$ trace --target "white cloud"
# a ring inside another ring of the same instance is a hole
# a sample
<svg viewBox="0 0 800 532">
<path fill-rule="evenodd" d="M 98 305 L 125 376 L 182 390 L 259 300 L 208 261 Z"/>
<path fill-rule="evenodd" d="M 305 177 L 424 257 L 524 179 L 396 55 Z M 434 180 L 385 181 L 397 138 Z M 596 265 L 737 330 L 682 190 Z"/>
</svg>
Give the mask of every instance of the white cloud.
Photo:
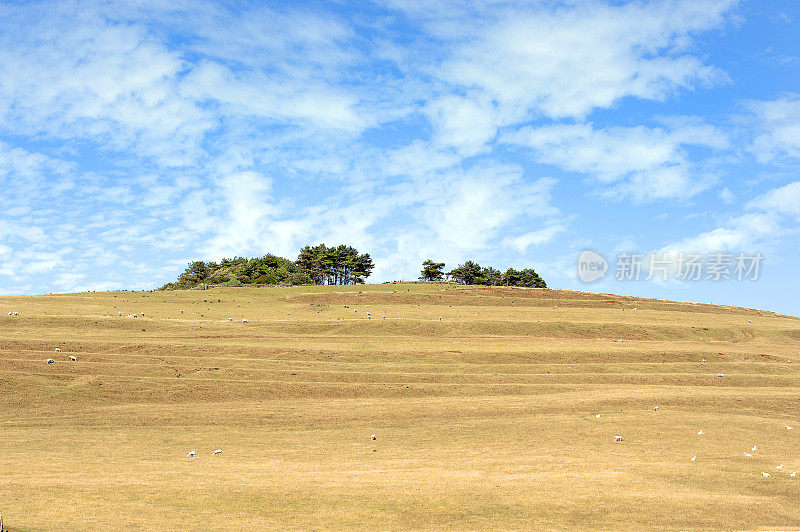
<svg viewBox="0 0 800 532">
<path fill-rule="evenodd" d="M 786 239 L 798 233 L 797 225 L 786 218 L 800 219 L 800 181 L 770 190 L 747 204 L 745 208 L 748 212 L 733 216 L 724 223 L 715 228 L 670 244 L 662 248 L 661 252 L 694 252 L 707 253 L 721 251 L 741 252 L 757 250 L 767 246 L 772 247 L 779 244 L 786 245 Z"/>
<path fill-rule="evenodd" d="M 558 234 L 566 231 L 566 226 L 561 224 L 556 224 L 538 230 L 526 233 L 522 235 L 504 240 L 504 245 L 515 248 L 518 252 L 523 253 L 531 246 L 541 245 L 548 243 Z"/>
<path fill-rule="evenodd" d="M 769 213 L 776 213 L 791 216 L 800 219 L 800 180 L 787 185 L 771 190 L 748 203 L 747 206 L 750 209 L 759 209 Z"/>
<path fill-rule="evenodd" d="M 752 101 L 747 105 L 755 117 L 758 133 L 753 142 L 752 150 L 760 162 L 769 162 L 784 159 L 795 160 L 800 159 L 800 94 L 790 94 L 781 98 L 769 101 Z"/>
<path fill-rule="evenodd" d="M 691 162 L 684 146 L 698 146 L 710 148 L 722 148 L 727 146 L 727 141 L 721 132 L 711 126 L 699 124 L 679 125 L 673 129 L 634 127 L 612 127 L 599 130 L 588 124 L 572 124 L 522 128 L 503 137 L 506 142 L 531 148 L 537 161 L 556 165 L 564 169 L 585 174 L 602 186 L 606 195 L 614 197 L 627 197 L 639 202 L 670 198 L 690 197 L 706 188 L 713 182 L 714 176 L 704 173 Z"/>
<path fill-rule="evenodd" d="M 538 117 L 582 119 L 597 108 L 610 108 L 626 97 L 663 100 L 680 90 L 727 81 L 725 74 L 686 51 L 692 34 L 719 26 L 735 1 L 690 0 L 613 5 L 587 0 L 559 6 L 545 3 L 524 8 L 499 4 L 473 6 L 476 13 L 464 6 L 448 6 L 452 12 L 448 17 L 447 10 L 423 10 L 414 4 L 404 3 L 397 6 L 426 21 L 426 29 L 453 47 L 437 71 L 437 76 L 445 83 L 459 88 L 465 95 L 457 99 L 445 94 L 430 105 L 439 112 L 434 121 L 440 137 L 472 150 L 494 136 L 493 127 L 512 125 Z"/>
</svg>

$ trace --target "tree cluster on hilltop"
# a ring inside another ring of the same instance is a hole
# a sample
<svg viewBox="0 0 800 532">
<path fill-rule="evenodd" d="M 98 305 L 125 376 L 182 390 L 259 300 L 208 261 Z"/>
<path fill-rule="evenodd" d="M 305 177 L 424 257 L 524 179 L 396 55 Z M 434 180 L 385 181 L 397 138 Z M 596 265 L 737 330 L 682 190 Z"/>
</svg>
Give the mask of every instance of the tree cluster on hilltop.
<svg viewBox="0 0 800 532">
<path fill-rule="evenodd" d="M 270 254 L 257 258 L 236 257 L 231 259 L 225 258 L 217 262 L 192 261 L 175 282 L 164 285 L 161 289 L 180 289 L 193 288 L 200 285 L 227 285 L 232 286 L 259 285 L 338 284 L 363 284 L 375 266 L 369 254 L 360 252 L 351 246 L 342 245 L 331 247 L 321 244 L 316 246 L 304 246 L 295 261 Z"/>
<path fill-rule="evenodd" d="M 423 262 L 420 279 L 428 281 L 442 281 L 447 279 L 464 284 L 471 285 L 502 286 L 514 286 L 540 288 L 547 288 L 546 282 L 531 268 L 527 268 L 520 270 L 510 268 L 502 272 L 490 266 L 484 267 L 473 261 L 469 260 L 446 273 L 444 271 L 445 263 L 438 263 L 429 259 Z"/>
</svg>

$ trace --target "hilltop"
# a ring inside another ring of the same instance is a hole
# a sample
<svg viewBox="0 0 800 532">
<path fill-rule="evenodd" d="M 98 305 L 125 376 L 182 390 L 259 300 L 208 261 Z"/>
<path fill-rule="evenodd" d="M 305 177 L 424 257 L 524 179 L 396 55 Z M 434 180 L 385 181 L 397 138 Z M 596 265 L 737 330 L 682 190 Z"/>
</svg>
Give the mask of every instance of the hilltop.
<svg viewBox="0 0 800 532">
<path fill-rule="evenodd" d="M 798 478 L 788 476 L 800 468 L 800 421 L 799 318 L 760 310 L 571 291 L 420 283 L 412 284 L 238 288 L 0 297 L 0 511 L 10 529 L 202 528 L 559 528 L 784 529 L 796 526 Z"/>
</svg>

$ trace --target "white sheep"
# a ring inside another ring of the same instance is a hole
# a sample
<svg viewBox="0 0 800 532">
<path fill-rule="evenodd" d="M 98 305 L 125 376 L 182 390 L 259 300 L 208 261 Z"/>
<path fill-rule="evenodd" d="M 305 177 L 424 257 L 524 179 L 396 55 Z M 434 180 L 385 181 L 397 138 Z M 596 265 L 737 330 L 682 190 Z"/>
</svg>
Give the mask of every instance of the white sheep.
<svg viewBox="0 0 800 532">
<path fill-rule="evenodd" d="M 755 444 L 751 449 L 751 451 L 755 451 L 757 450 L 757 446 Z"/>
<path fill-rule="evenodd" d="M 701 429 L 697 434 L 700 436 L 704 435 L 703 434 L 703 432 Z"/>
<path fill-rule="evenodd" d="M 698 457 L 694 456 L 689 460 L 693 462 L 697 460 L 695 459 Z"/>
<path fill-rule="evenodd" d="M 601 416 L 601 414 L 597 414 L 595 417 L 597 419 L 599 419 Z"/>
<path fill-rule="evenodd" d="M 782 470 L 783 468 L 783 464 L 776 466 L 777 471 L 778 470 Z"/>
<path fill-rule="evenodd" d="M 55 352 L 60 353 L 61 351 L 61 349 L 57 347 L 56 349 L 55 347 Z"/>
<path fill-rule="evenodd" d="M 615 435 L 614 437 L 614 441 L 616 442 L 620 442 L 624 441 L 624 439 L 623 437 L 619 435 Z"/>
<path fill-rule="evenodd" d="M 442 321 L 442 317 L 440 315 L 438 318 L 439 321 Z"/>
<path fill-rule="evenodd" d="M 221 455 L 222 451 L 221 449 L 218 449 L 213 451 L 213 455 Z"/>
<path fill-rule="evenodd" d="M 762 476 L 765 478 L 768 478 L 772 475 L 768 474 L 770 473 L 762 472 Z"/>
<path fill-rule="evenodd" d="M 724 374 L 720 373 L 716 375 L 718 376 L 716 377 L 720 378 L 724 378 Z"/>
<path fill-rule="evenodd" d="M 196 454 L 196 452 L 195 451 L 191 451 L 187 454 L 187 458 L 194 458 Z"/>
<path fill-rule="evenodd" d="M 14 311 L 13 314 L 13 316 L 18 316 L 16 317 L 20 316 L 20 313 L 16 311 Z"/>
<path fill-rule="evenodd" d="M 140 316 L 143 317 L 146 315 L 142 312 L 141 314 L 140 312 Z"/>
<path fill-rule="evenodd" d="M 796 472 L 797 471 L 793 472 L 790 474 L 789 475 L 789 476 L 794 478 L 795 476 L 796 478 Z"/>
<path fill-rule="evenodd" d="M 118 311 L 117 313 L 118 315 L 122 315 L 123 313 L 122 311 Z"/>
<path fill-rule="evenodd" d="M 752 454 L 750 453 L 744 453 L 744 456 L 747 457 L 752 457 Z"/>
<path fill-rule="evenodd" d="M 701 361 L 702 363 L 706 363 L 707 362 L 706 359 L 702 359 Z"/>
<path fill-rule="evenodd" d="M 242 323 L 248 323 L 250 322 L 246 319 L 242 319 Z"/>
<path fill-rule="evenodd" d="M 51 364 L 55 362 L 54 359 L 48 358 L 46 362 L 47 364 Z"/>
<path fill-rule="evenodd" d="M 659 407 L 657 406 L 655 406 L 654 411 L 658 411 L 659 409 Z"/>
<path fill-rule="evenodd" d="M 370 308 L 370 305 L 365 305 L 365 308 Z"/>
<path fill-rule="evenodd" d="M 180 310 L 180 314 L 183 314 L 184 312 L 184 310 Z"/>
<path fill-rule="evenodd" d="M 233 319 L 232 317 L 228 317 L 227 319 L 230 323 L 231 321 L 232 323 Z"/>
<path fill-rule="evenodd" d="M 786 428 L 786 429 L 790 431 L 793 430 L 793 427 L 787 425 Z"/>
<path fill-rule="evenodd" d="M 13 312 L 8 312 L 8 316 L 13 316 Z"/>
<path fill-rule="evenodd" d="M 70 361 L 77 361 L 77 358 L 74 356 L 69 356 Z"/>
<path fill-rule="evenodd" d="M 385 321 L 386 317 L 385 314 L 384 316 L 383 314 L 382 319 L 384 319 Z"/>
<path fill-rule="evenodd" d="M 376 435 L 374 434 L 371 435 L 371 440 L 374 441 L 376 440 Z"/>
</svg>

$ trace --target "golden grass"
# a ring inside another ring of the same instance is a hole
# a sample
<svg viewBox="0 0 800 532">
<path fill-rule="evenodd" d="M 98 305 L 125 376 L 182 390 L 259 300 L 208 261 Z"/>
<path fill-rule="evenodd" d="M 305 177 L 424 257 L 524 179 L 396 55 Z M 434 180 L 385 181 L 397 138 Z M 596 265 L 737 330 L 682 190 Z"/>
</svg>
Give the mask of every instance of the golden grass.
<svg viewBox="0 0 800 532">
<path fill-rule="evenodd" d="M 788 359 L 800 358 L 800 319 L 757 310 L 554 290 L 493 289 L 415 284 L 348 287 L 225 289 L 202 291 L 100 293 L 0 298 L 0 512 L 10 530 L 91 529 L 437 528 L 442 529 L 791 529 L 800 525 L 800 478 L 788 476 L 800 466 L 800 370 Z"/>
</svg>

